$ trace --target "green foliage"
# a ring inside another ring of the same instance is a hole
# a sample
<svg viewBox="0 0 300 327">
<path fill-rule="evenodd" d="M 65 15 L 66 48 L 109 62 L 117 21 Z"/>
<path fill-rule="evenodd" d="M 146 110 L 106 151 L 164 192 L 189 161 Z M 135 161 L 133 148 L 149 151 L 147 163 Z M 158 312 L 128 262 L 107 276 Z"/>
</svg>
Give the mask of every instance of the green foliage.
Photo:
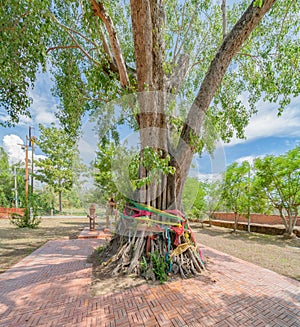
<svg viewBox="0 0 300 327">
<path fill-rule="evenodd" d="M 195 178 L 188 177 L 185 184 L 182 201 L 184 210 L 185 210 L 189 218 L 198 219 L 202 216 L 205 209 L 205 192 L 203 183 L 198 180 L 199 179 Z"/>
<path fill-rule="evenodd" d="M 143 150 L 141 155 L 139 154 L 135 155 L 130 165 L 130 169 L 131 181 L 134 189 L 139 188 L 144 185 L 150 185 L 154 181 L 160 181 L 162 174 L 166 175 L 175 173 L 175 167 L 169 166 L 170 159 L 170 155 L 164 156 L 163 151 L 159 149 L 154 149 L 146 146 Z M 137 178 L 138 176 L 138 172 L 140 165 L 145 168 L 148 173 L 146 177 L 141 178 Z"/>
<path fill-rule="evenodd" d="M 1 68 L 0 81 L 0 101 L 1 107 L 5 109 L 10 117 L 5 124 L 18 123 L 20 115 L 30 115 L 28 108 L 31 104 L 31 100 L 28 94 L 29 89 L 33 86 L 36 78 L 37 71 L 46 64 L 46 49 L 49 41 L 49 37 L 52 32 L 51 23 L 47 14 L 50 11 L 51 1 L 47 0 L 43 1 L 32 0 L 28 1 L 20 1 L 16 2 L 12 1 L 0 1 L 0 19 L 1 23 L 0 32 L 0 64 Z"/>
<path fill-rule="evenodd" d="M 41 223 L 41 219 L 37 217 L 35 213 L 34 212 L 30 213 L 30 210 L 28 206 L 26 209 L 25 207 L 25 211 L 23 216 L 18 214 L 13 214 L 11 219 L 10 220 L 11 223 L 19 228 L 29 228 L 33 229 L 37 228 L 40 223 Z"/>
<path fill-rule="evenodd" d="M 218 180 L 214 180 L 216 181 L 207 181 L 204 183 L 205 203 L 205 210 L 210 219 L 212 218 L 214 212 L 219 211 L 222 207 L 222 182 Z"/>
<path fill-rule="evenodd" d="M 55 195 L 54 191 L 52 187 L 48 185 L 45 185 L 42 189 L 37 192 L 34 193 L 33 201 L 33 205 L 35 209 L 38 214 L 51 214 L 51 210 L 54 210 L 55 206 Z M 32 203 L 32 200 L 30 199 L 29 203 Z"/>
<path fill-rule="evenodd" d="M 102 252 L 105 248 L 104 246 L 100 246 L 96 248 L 96 250 L 97 254 L 101 254 Z"/>
<path fill-rule="evenodd" d="M 10 117 L 8 124 L 17 123 L 21 115 L 30 115 L 29 108 L 31 101 L 27 91 L 33 86 L 39 68 L 47 69 L 47 62 L 55 81 L 53 92 L 60 100 L 58 116 L 70 134 L 75 135 L 80 127 L 80 120 L 85 111 L 98 112 L 103 119 L 107 114 L 107 102 L 121 97 L 135 89 L 136 85 L 135 59 L 133 45 L 130 5 L 127 1 L 105 1 L 104 5 L 114 24 L 131 83 L 129 89 L 123 89 L 120 84 L 118 72 L 111 67 L 114 62 L 105 51 L 103 40 L 108 38 L 104 24 L 94 16 L 90 0 L 54 1 L 23 0 L 18 2 L 1 2 L 0 11 L 0 19 L 2 23 L 0 30 L 0 103 Z M 243 131 L 249 120 L 250 115 L 256 110 L 255 104 L 260 99 L 278 104 L 280 112 L 288 105 L 292 97 L 299 95 L 300 89 L 298 76 L 300 55 L 299 54 L 299 1 L 284 0 L 275 2 L 271 10 L 233 59 L 214 97 L 210 110 L 212 121 L 224 140 L 228 140 L 236 133 L 239 137 L 243 137 Z M 210 64 L 222 42 L 222 14 L 219 3 L 211 0 L 199 1 L 180 1 L 168 0 L 164 2 L 165 22 L 163 33 L 165 48 L 164 68 L 166 81 L 181 65 L 181 59 L 186 55 L 189 59 L 189 69 L 181 89 L 173 92 L 178 93 L 192 103 Z M 255 0 L 252 4 L 248 1 L 239 1 L 227 6 L 228 33 L 249 5 L 259 7 L 263 6 L 263 0 Z M 134 113 L 124 112 L 126 119 L 134 121 Z M 241 101 L 241 93 L 246 98 Z M 109 126 L 114 125 L 107 120 Z M 199 149 L 203 148 L 199 142 Z"/>
<path fill-rule="evenodd" d="M 77 172 L 84 168 L 79 162 L 78 157 L 78 151 L 75 146 L 75 140 L 62 129 L 56 128 L 53 123 L 50 127 L 44 127 L 40 125 L 41 134 L 36 143 L 47 157 L 36 161 L 35 164 L 36 169 L 35 174 L 36 179 L 46 183 L 53 188 L 54 192 L 61 194 L 64 191 L 71 190 Z"/>
<path fill-rule="evenodd" d="M 222 198 L 224 202 L 228 209 L 239 215 L 243 213 L 246 213 L 250 204 L 250 176 L 249 178 L 250 170 L 250 166 L 248 162 L 243 162 L 240 166 L 236 163 L 231 164 L 227 169 L 224 175 L 222 190 Z"/>
<path fill-rule="evenodd" d="M 286 226 L 287 231 L 291 233 L 296 222 L 300 203 L 300 146 L 297 147 L 280 156 L 267 156 L 263 158 L 259 158 L 255 160 L 255 168 L 256 174 L 254 182 L 254 186 L 257 194 L 261 197 L 268 201 L 270 205 L 277 209 L 280 213 Z M 284 219 L 286 215 L 288 219 Z"/>
<path fill-rule="evenodd" d="M 256 7 L 257 7 L 261 8 L 263 4 L 263 0 L 256 0 L 253 2 L 253 6 Z"/>
<path fill-rule="evenodd" d="M 13 185 L 12 183 L 13 177 L 10 169 L 8 160 L 8 156 L 2 147 L 0 147 L 0 206 L 5 207 L 9 207 L 13 198 L 12 189 Z"/>
<path fill-rule="evenodd" d="M 167 272 L 168 268 L 168 264 L 163 256 L 160 256 L 158 252 L 156 251 L 152 253 L 149 253 L 150 259 L 152 263 L 153 269 L 153 271 L 157 280 L 158 280 L 162 283 L 168 280 L 168 276 Z"/>
<path fill-rule="evenodd" d="M 98 149 L 96 152 L 96 158 L 94 164 L 93 164 L 96 169 L 95 176 L 94 175 L 96 185 L 99 190 L 104 202 L 105 203 L 109 198 L 111 194 L 115 194 L 114 195 L 117 201 L 119 199 L 118 190 L 114 181 L 113 178 L 112 159 L 115 157 L 117 145 L 113 142 L 110 143 L 98 144 Z"/>
</svg>

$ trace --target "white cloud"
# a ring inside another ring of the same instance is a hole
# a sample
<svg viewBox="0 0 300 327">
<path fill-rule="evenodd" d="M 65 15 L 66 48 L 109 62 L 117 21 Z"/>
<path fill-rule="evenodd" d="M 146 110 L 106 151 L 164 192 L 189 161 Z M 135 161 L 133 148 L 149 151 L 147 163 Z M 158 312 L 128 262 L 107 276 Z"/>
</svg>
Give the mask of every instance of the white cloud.
<svg viewBox="0 0 300 327">
<path fill-rule="evenodd" d="M 237 163 L 240 164 L 244 162 L 245 161 L 246 161 L 252 166 L 254 162 L 255 159 L 259 157 L 260 156 L 244 156 L 246 157 L 242 157 L 236 160 Z"/>
<path fill-rule="evenodd" d="M 18 126 L 28 126 L 32 124 L 32 118 L 22 115 L 19 118 Z"/>
<path fill-rule="evenodd" d="M 11 135 L 5 135 L 3 139 L 3 147 L 6 152 L 8 155 L 9 160 L 10 164 L 14 164 L 18 163 L 25 164 L 25 146 L 23 140 L 18 136 L 14 134 L 9 134 Z M 37 160 L 46 158 L 46 156 L 42 155 L 38 155 L 34 154 L 34 160 Z M 30 164 L 32 157 L 32 151 L 28 150 L 28 156 L 29 162 Z"/>
<path fill-rule="evenodd" d="M 38 124 L 49 124 L 56 121 L 56 118 L 54 114 L 54 109 L 53 112 L 42 112 L 37 114 L 35 118 L 35 119 Z"/>
<path fill-rule="evenodd" d="M 248 141 L 260 138 L 273 137 L 300 137 L 300 113 L 299 109 L 300 105 L 300 97 L 296 98 L 282 114 L 279 118 L 277 108 L 275 104 L 265 103 L 258 103 L 258 113 L 251 118 L 249 124 L 245 130 L 246 140 L 241 140 L 234 137 L 231 142 L 224 146 L 232 146 L 237 144 L 244 143 Z"/>
<path fill-rule="evenodd" d="M 25 160 L 25 152 L 23 148 L 22 150 L 22 144 L 24 147 L 24 143 L 22 139 L 18 136 L 14 134 L 9 134 L 11 135 L 5 135 L 3 139 L 3 145 L 4 149 L 8 155 L 10 164 L 14 164 L 20 162 L 24 162 Z"/>
</svg>

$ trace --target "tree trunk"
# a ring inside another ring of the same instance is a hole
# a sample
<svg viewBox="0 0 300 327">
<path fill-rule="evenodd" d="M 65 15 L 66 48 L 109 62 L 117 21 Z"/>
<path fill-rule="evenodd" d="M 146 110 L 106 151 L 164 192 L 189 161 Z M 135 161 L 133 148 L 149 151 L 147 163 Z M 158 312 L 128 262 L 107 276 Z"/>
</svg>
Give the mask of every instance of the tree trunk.
<svg viewBox="0 0 300 327">
<path fill-rule="evenodd" d="M 234 212 L 234 232 L 236 233 L 237 232 L 237 228 L 238 216 L 237 212 Z"/>
<path fill-rule="evenodd" d="M 162 151 L 163 158 L 170 154 L 171 159 L 169 164 L 176 169 L 174 175 L 161 176 L 160 183 L 156 182 L 141 188 L 135 198 L 141 203 L 150 205 L 156 209 L 167 210 L 182 210 L 182 198 L 183 190 L 195 150 L 193 137 L 199 135 L 207 110 L 220 83 L 232 59 L 247 38 L 276 0 L 264 0 L 262 7 L 253 7 L 253 2 L 224 40 L 210 67 L 184 123 L 178 144 L 174 148 L 169 137 L 169 127 L 166 112 L 166 105 L 169 101 L 167 92 L 169 88 L 163 68 L 164 54 L 163 28 L 164 24 L 163 0 L 130 0 L 132 24 L 136 64 L 139 111 L 136 116 L 140 131 L 141 153 L 142 160 L 146 148 L 158 149 Z M 204 267 L 204 263 L 191 230 L 188 226 L 188 222 L 176 211 L 179 220 L 172 225 L 166 216 L 159 214 L 139 218 L 132 218 L 125 216 L 118 222 L 116 236 L 112 239 L 107 252 L 113 255 L 103 266 L 110 270 L 116 275 L 123 273 L 134 273 L 138 275 L 144 275 L 146 278 L 164 280 L 167 272 L 179 273 L 184 278 L 200 273 Z M 141 179 L 152 173 L 141 167 L 139 173 Z M 180 74 L 175 70 L 177 78 L 183 79 L 188 68 L 185 63 L 184 73 Z M 183 80 L 178 80 L 175 85 L 181 85 Z M 188 64 L 188 59 L 183 61 Z M 146 221 L 148 226 L 142 223 Z M 171 75 L 170 81 L 174 80 Z"/>
<path fill-rule="evenodd" d="M 59 191 L 59 212 L 62 213 L 62 191 Z"/>
</svg>

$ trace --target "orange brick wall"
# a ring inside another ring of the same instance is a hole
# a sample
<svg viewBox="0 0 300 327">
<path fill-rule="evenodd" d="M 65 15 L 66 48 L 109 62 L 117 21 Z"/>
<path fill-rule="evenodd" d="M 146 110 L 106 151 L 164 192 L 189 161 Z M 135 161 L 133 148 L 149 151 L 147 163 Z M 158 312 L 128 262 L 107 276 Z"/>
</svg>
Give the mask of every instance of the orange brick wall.
<svg viewBox="0 0 300 327">
<path fill-rule="evenodd" d="M 274 215 L 254 214 L 250 214 L 250 219 L 251 223 L 256 224 L 277 225 L 283 225 L 282 220 L 280 216 L 278 215 Z M 234 221 L 234 213 L 219 212 L 215 212 L 217 213 L 214 213 L 214 218 L 218 220 L 229 221 Z M 246 222 L 248 221 L 246 217 L 244 216 L 239 217 L 239 222 Z M 296 226 L 300 226 L 300 219 L 298 218 Z"/>
<path fill-rule="evenodd" d="M 0 207 L 0 219 L 3 218 L 10 218 L 13 213 L 16 213 L 22 215 L 24 214 L 24 210 L 26 209 L 22 208 L 8 208 Z"/>
</svg>

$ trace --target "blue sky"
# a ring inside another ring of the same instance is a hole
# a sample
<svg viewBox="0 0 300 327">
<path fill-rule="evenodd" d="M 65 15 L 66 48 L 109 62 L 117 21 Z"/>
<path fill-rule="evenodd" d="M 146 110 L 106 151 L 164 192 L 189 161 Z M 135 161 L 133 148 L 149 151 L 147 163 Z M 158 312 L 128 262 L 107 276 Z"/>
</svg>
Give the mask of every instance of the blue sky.
<svg viewBox="0 0 300 327">
<path fill-rule="evenodd" d="M 196 169 L 199 175 L 221 172 L 226 166 L 234 161 L 251 160 L 255 157 L 269 154 L 273 154 L 277 155 L 285 152 L 293 148 L 300 143 L 300 97 L 294 99 L 284 112 L 281 117 L 277 117 L 276 104 L 271 104 L 262 102 L 258 104 L 258 113 L 250 119 L 250 123 L 247 127 L 245 132 L 247 139 L 243 140 L 234 139 L 228 144 L 218 144 L 215 158 L 212 158 L 205 153 L 202 159 L 195 161 Z M 0 127 L 0 146 L 3 146 L 15 160 L 24 158 L 24 153 L 20 146 L 15 143 L 24 143 L 27 134 L 29 125 L 34 127 L 34 135 L 39 136 L 38 124 L 49 125 L 53 122 L 56 122 L 55 113 L 57 104 L 50 91 L 52 84 L 48 74 L 40 74 L 36 84 L 35 89 L 30 92 L 33 102 L 31 107 L 32 119 L 22 117 L 18 126 L 11 128 Z M 81 147 L 85 152 L 84 156 L 95 148 L 95 144 L 90 144 L 96 139 L 87 135 L 85 139 L 81 142 Z M 5 113 L 0 111 L 0 120 L 4 121 L 6 118 Z M 84 126 L 86 133 L 91 126 Z"/>
</svg>

